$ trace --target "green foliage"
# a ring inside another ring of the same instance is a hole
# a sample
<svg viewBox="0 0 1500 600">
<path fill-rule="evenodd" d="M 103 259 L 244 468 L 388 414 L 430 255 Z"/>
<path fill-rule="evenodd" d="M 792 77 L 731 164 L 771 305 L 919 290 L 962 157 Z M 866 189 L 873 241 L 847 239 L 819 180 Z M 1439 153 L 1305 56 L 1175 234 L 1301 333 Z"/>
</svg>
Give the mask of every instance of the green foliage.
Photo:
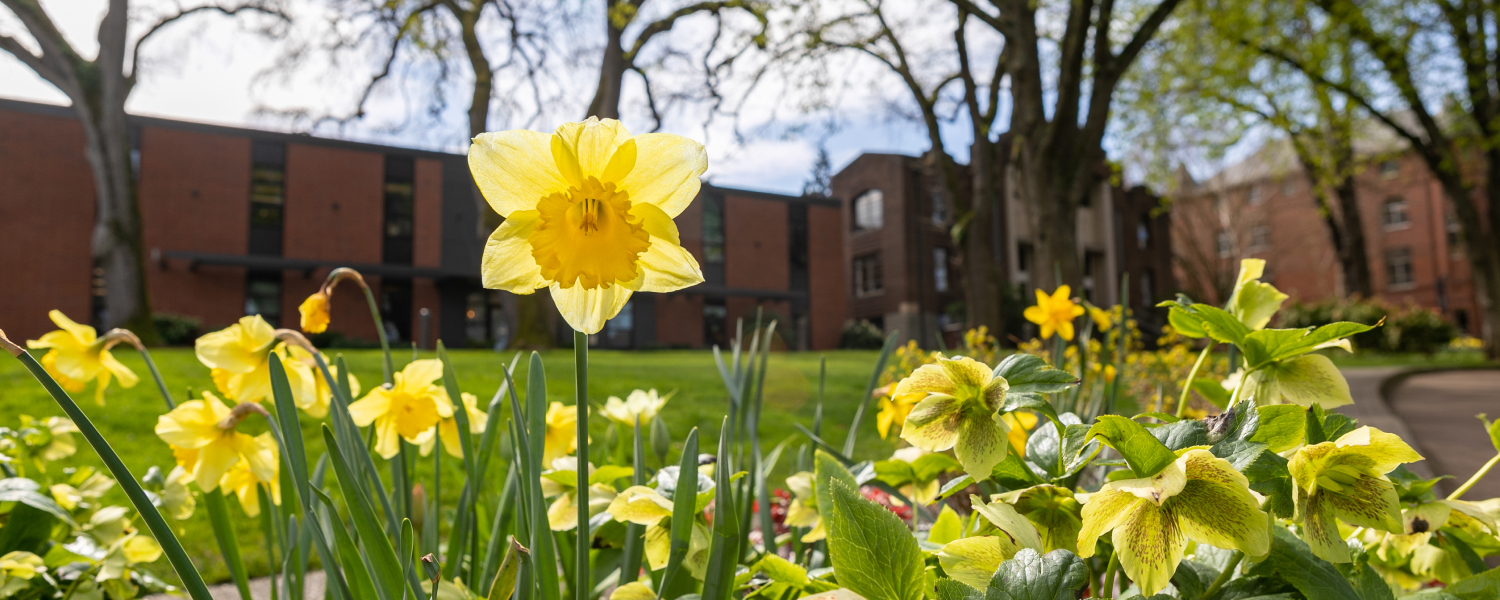
<svg viewBox="0 0 1500 600">
<path fill-rule="evenodd" d="M 839 349 L 849 349 L 872 350 L 879 349 L 884 345 L 885 335 L 881 329 L 866 319 L 847 323 L 841 332 L 838 345 Z"/>
<path fill-rule="evenodd" d="M 835 575 L 841 585 L 870 600 L 919 600 L 922 596 L 924 566 L 921 551 L 907 526 L 887 509 L 860 496 L 855 488 L 838 479 L 829 481 L 830 509 L 830 529 L 829 546 Z"/>
<path fill-rule="evenodd" d="M 162 343 L 168 346 L 190 346 L 199 335 L 202 324 L 201 319 L 170 313 L 154 313 L 153 318 L 156 329 L 161 337 Z"/>
<path fill-rule="evenodd" d="M 1384 321 L 1383 327 L 1353 335 L 1351 340 L 1357 349 L 1387 352 L 1406 352 L 1431 354 L 1443 349 L 1460 333 L 1455 326 L 1431 309 L 1415 305 L 1395 306 L 1380 300 L 1368 299 L 1335 299 L 1316 303 L 1292 303 L 1278 315 L 1279 326 L 1291 328 L 1313 327 L 1340 321 L 1349 321 L 1368 324 Z"/>
</svg>

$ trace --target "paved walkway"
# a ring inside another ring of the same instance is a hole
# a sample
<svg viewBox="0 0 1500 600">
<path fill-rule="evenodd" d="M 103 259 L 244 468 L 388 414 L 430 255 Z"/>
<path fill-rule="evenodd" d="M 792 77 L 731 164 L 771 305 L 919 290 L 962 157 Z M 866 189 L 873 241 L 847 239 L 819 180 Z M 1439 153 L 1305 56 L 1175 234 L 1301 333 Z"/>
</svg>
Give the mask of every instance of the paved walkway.
<svg viewBox="0 0 1500 600">
<path fill-rule="evenodd" d="M 1438 484 L 1443 494 L 1451 493 L 1496 454 L 1487 433 L 1475 416 L 1481 412 L 1500 419 L 1500 370 L 1455 370 L 1411 375 L 1389 390 L 1386 399 L 1392 413 L 1414 434 L 1414 447 L 1427 458 L 1425 462 L 1434 474 L 1454 476 Z M 1500 497 L 1500 473 L 1493 472 L 1464 495 L 1466 500 L 1479 500 Z"/>
</svg>

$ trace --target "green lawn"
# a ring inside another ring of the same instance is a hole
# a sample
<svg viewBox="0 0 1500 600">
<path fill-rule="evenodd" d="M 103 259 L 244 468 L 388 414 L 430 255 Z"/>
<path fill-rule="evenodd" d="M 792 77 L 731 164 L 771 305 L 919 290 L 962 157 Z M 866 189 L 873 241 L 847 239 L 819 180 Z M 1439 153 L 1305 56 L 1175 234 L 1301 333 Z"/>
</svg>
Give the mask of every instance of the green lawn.
<svg viewBox="0 0 1500 600">
<path fill-rule="evenodd" d="M 711 353 L 704 351 L 667 351 L 639 352 L 597 351 L 590 354 L 589 399 L 597 407 L 610 395 L 626 396 L 633 388 L 655 388 L 663 392 L 678 391 L 662 412 L 678 444 L 692 427 L 703 429 L 702 448 L 712 448 L 729 403 Z M 139 355 L 121 348 L 114 353 L 143 379 L 134 389 L 110 388 L 104 407 L 94 405 L 92 387 L 75 396 L 137 477 L 154 465 L 170 471 L 172 458 L 167 446 L 153 434 L 154 423 L 166 409 Z M 769 360 L 761 435 L 767 451 L 786 437 L 801 437 L 791 423 L 811 424 L 816 400 L 820 353 L 773 353 Z M 827 353 L 824 434 L 834 445 L 842 442 L 877 355 L 873 351 L 838 351 Z M 16 425 L 17 415 L 49 416 L 63 413 L 17 361 L 0 360 L 0 427 Z M 479 395 L 483 406 L 504 380 L 501 370 L 513 354 L 463 350 L 452 353 L 461 389 Z M 198 362 L 190 349 L 160 349 L 152 353 L 173 394 L 182 402 L 188 389 L 213 389 L 208 370 Z M 176 523 L 178 534 L 207 577 L 214 581 L 227 578 L 202 507 L 191 520 Z M 543 352 L 549 399 L 572 405 L 575 389 L 571 350 Z M 241 515 L 238 529 L 250 568 L 257 573 L 267 573 L 258 520 L 245 519 L 236 506 L 232 514 Z M 381 381 L 379 350 L 342 350 L 351 368 L 366 389 Z M 861 428 L 858 457 L 887 456 L 893 446 L 877 437 L 872 407 Z M 311 461 L 324 453 L 318 422 L 304 417 L 303 428 Z M 444 470 L 446 507 L 456 502 L 459 471 L 454 460 Z M 80 451 L 64 464 L 102 466 L 80 437 Z M 597 450 L 605 438 L 604 419 L 594 419 L 592 439 Z M 526 357 L 516 368 L 519 390 L 526 390 Z M 409 351 L 396 353 L 397 369 L 412 357 Z M 419 477 L 430 477 L 430 461 L 420 461 Z M 128 503 L 117 487 L 110 501 L 122 505 Z M 174 581 L 164 560 L 154 570 Z M 781 461 L 777 476 L 786 476 L 790 459 Z M 246 421 L 253 430 L 261 425 Z"/>
<path fill-rule="evenodd" d="M 1444 351 L 1431 354 L 1405 353 L 1382 353 L 1363 351 L 1351 353 L 1330 350 L 1326 352 L 1337 366 L 1344 367 L 1388 366 L 1407 366 L 1417 368 L 1475 367 L 1491 364 L 1485 357 L 1482 351 L 1475 350 L 1457 351 Z"/>
</svg>

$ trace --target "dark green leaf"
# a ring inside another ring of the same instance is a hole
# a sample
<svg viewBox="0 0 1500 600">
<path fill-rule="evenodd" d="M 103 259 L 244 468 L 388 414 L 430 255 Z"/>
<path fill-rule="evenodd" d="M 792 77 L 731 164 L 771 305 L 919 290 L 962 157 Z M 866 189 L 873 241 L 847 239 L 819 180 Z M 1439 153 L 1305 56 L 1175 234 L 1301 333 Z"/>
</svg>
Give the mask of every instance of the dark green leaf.
<svg viewBox="0 0 1500 600">
<path fill-rule="evenodd" d="M 1464 600 L 1493 600 L 1500 597 L 1500 568 L 1491 569 L 1462 580 L 1447 588 L 1448 592 Z"/>
<path fill-rule="evenodd" d="M 938 579 L 935 585 L 935 589 L 937 600 L 983 600 L 983 594 L 971 587 L 956 580 L 948 578 Z"/>
<path fill-rule="evenodd" d="M 1249 440 L 1266 444 L 1272 452 L 1284 452 L 1304 442 L 1306 431 L 1306 420 L 1303 414 L 1305 411 L 1296 404 L 1256 406 L 1255 413 L 1258 419 L 1258 427 L 1252 431 Z"/>
<path fill-rule="evenodd" d="M 1218 576 L 1220 571 L 1211 566 L 1192 560 L 1183 560 L 1179 565 L 1171 580 L 1181 595 L 1181 600 L 1200 600 L 1204 592 Z"/>
<path fill-rule="evenodd" d="M 830 516 L 828 544 L 835 575 L 840 585 L 869 600 L 920 600 L 923 595 L 925 565 L 919 545 L 904 522 L 888 509 L 862 497 L 856 488 L 843 481 L 828 481 L 831 503 L 826 513 Z"/>
<path fill-rule="evenodd" d="M 1063 391 L 1079 383 L 1079 378 L 1067 371 L 1056 369 L 1048 365 L 1042 358 L 1027 353 L 1017 353 L 1006 357 L 996 367 L 993 372 L 994 376 L 1003 377 L 1009 385 L 1006 405 L 1000 411 L 1008 412 L 1021 408 L 1029 408 L 1041 411 L 1030 406 L 1012 403 L 1024 398 Z M 1056 417 L 1049 404 L 1045 410 L 1053 413 L 1051 419 Z"/>
<path fill-rule="evenodd" d="M 1151 429 L 1148 431 L 1170 450 L 1175 451 L 1194 446 L 1205 446 L 1209 444 L 1204 425 L 1201 421 L 1189 419 L 1163 425 Z"/>
<path fill-rule="evenodd" d="M 1088 581 L 1088 569 L 1085 563 L 1071 552 L 1061 549 L 1042 555 L 1030 548 L 1019 551 L 1013 558 L 1001 563 L 986 592 L 986 600 L 1076 600 L 1079 591 Z"/>
<path fill-rule="evenodd" d="M 1272 544 L 1268 556 L 1262 561 L 1251 566 L 1250 574 L 1269 576 L 1279 576 L 1291 584 L 1309 600 L 1363 600 L 1355 590 L 1334 565 L 1312 554 L 1307 544 L 1284 528 L 1276 525 L 1272 531 Z"/>
<path fill-rule="evenodd" d="M 17 504 L 10 512 L 5 525 L 0 528 L 0 557 L 14 551 L 25 551 L 39 554 L 43 552 L 43 546 L 52 535 L 54 527 L 59 521 L 55 515 L 27 504 Z"/>
</svg>

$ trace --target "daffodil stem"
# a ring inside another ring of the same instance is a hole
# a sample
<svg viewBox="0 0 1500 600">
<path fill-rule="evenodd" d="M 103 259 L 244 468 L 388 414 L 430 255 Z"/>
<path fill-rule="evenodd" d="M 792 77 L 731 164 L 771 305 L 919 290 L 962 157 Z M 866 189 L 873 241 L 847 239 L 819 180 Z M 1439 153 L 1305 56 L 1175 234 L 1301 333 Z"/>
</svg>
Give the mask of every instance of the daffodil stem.
<svg viewBox="0 0 1500 600">
<path fill-rule="evenodd" d="M 372 291 L 367 286 L 361 285 L 362 289 L 366 298 L 383 352 L 383 360 L 384 380 L 385 384 L 393 384 L 394 368 L 389 344 L 378 305 Z"/>
<path fill-rule="evenodd" d="M 1473 475 L 1461 486 L 1448 496 L 1446 500 L 1457 500 L 1466 493 L 1494 468 L 1496 464 L 1500 464 L 1500 453 L 1498 453 L 1488 461 Z"/>
<path fill-rule="evenodd" d="M 577 541 L 575 545 L 576 559 L 574 570 L 576 582 L 574 589 L 576 598 L 587 598 L 591 590 L 589 552 L 591 547 L 589 531 L 589 502 L 588 433 L 587 364 L 588 336 L 582 332 L 574 330 L 574 342 L 577 425 Z"/>
<path fill-rule="evenodd" d="M 139 352 L 158 387 L 159 391 L 170 410 L 175 409 L 176 404 L 157 368 L 149 352 L 144 348 L 140 348 Z"/>
<path fill-rule="evenodd" d="M 1221 587 L 1229 581 L 1245 556 L 1245 552 L 1236 550 L 1233 554 L 1228 564 L 1206 591 L 1202 595 L 1203 598 L 1210 598 L 1219 591 Z"/>
<path fill-rule="evenodd" d="M 1213 347 L 1214 343 L 1211 340 L 1200 353 L 1189 373 L 1187 379 L 1184 383 L 1175 412 L 1175 416 L 1180 419 L 1184 416 L 1186 407 L 1189 399 L 1193 383 L 1202 366 Z"/>
</svg>

